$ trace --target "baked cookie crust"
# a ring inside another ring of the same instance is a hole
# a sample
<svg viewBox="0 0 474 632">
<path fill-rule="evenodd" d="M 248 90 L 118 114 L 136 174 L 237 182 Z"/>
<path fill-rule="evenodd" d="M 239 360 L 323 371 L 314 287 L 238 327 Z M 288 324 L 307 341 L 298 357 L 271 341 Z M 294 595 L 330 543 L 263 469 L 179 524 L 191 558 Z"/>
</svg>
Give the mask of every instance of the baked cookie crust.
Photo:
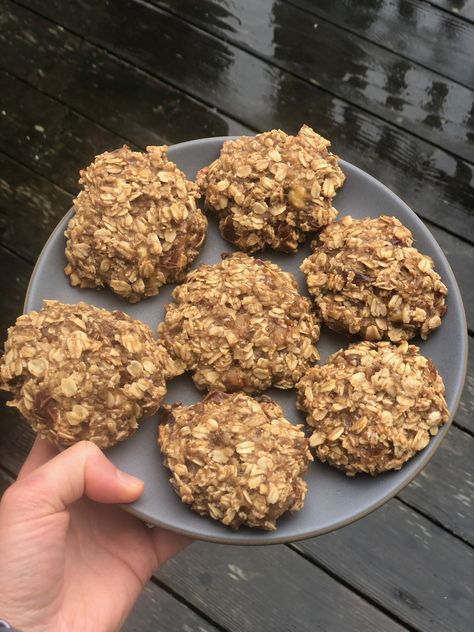
<svg viewBox="0 0 474 632">
<path fill-rule="evenodd" d="M 140 417 L 152 415 L 157 409 L 166 392 L 165 380 L 174 374 L 175 367 L 165 349 L 154 340 L 148 327 L 119 311 L 109 312 L 86 304 L 66 305 L 56 301 L 45 301 L 42 309 L 19 317 L 14 326 L 9 329 L 4 355 L 0 360 L 0 388 L 13 394 L 13 399 L 6 404 L 16 407 L 39 435 L 57 445 L 66 446 L 81 440 L 90 440 L 102 448 L 110 447 L 134 434 Z"/>
<path fill-rule="evenodd" d="M 247 392 L 262 391 L 272 386 L 291 389 L 319 357 L 315 344 L 319 338 L 319 322 L 312 312 L 310 301 L 299 294 L 296 279 L 271 262 L 252 258 L 243 253 L 234 253 L 215 265 L 203 265 L 189 273 L 185 282 L 173 290 L 173 302 L 166 307 L 165 320 L 158 326 L 158 336 L 182 372 L 191 371 L 196 385 L 199 389 L 236 391 L 243 390 Z"/>
<path fill-rule="evenodd" d="M 206 236 L 207 220 L 195 204 L 199 195 L 197 187 L 166 156 L 167 147 L 148 146 L 145 153 L 133 151 L 125 147 L 98 155 L 92 164 L 81 172 L 80 182 L 84 187 L 74 201 L 75 212 L 65 232 L 67 241 L 65 253 L 68 263 L 64 270 L 71 284 L 83 288 L 99 288 L 107 286 L 124 299 L 132 303 L 157 294 L 162 285 L 182 279 L 186 269 L 197 256 Z"/>
<path fill-rule="evenodd" d="M 316 304 L 322 320 L 332 329 L 341 333 L 356 334 L 365 339 L 375 341 L 386 339 L 396 342 L 410 339 L 417 335 L 425 340 L 441 323 L 441 319 L 446 311 L 446 301 L 447 289 L 434 269 L 432 259 L 415 249 L 411 232 L 396 217 L 382 216 L 375 218 L 354 219 L 347 216 L 325 228 L 313 243 L 313 254 L 304 260 L 301 269 L 306 277 L 308 289 Z"/>
<path fill-rule="evenodd" d="M 274 130 L 251 137 L 241 137 L 237 140 L 225 142 L 218 159 L 198 173 L 196 180 L 204 197 L 206 208 L 218 215 L 221 236 L 246 252 L 253 253 L 268 246 L 276 250 L 287 252 L 295 251 L 300 243 L 306 240 L 307 234 L 318 230 L 329 223 L 336 217 L 337 211 L 332 205 L 332 200 L 338 188 L 343 184 L 345 177 L 338 164 L 338 157 L 329 151 L 330 142 L 305 125 L 294 137 L 280 130 Z"/>
<path fill-rule="evenodd" d="M 197 513 L 209 516 L 236 530 L 242 525 L 268 530 L 276 530 L 276 520 L 287 511 L 295 512 L 302 508 L 307 487 L 302 477 L 312 459 L 304 433 L 284 418 L 281 408 L 267 396 L 257 400 L 243 393 L 226 394 L 221 392 L 208 394 L 201 402 L 187 406 L 179 404 L 165 408 L 159 428 L 159 444 L 164 457 L 164 463 L 173 473 L 170 481 L 183 502 L 190 505 Z"/>
<path fill-rule="evenodd" d="M 399 346 L 388 342 L 373 343 L 365 341 L 351 346 L 330 356 L 325 364 L 311 369 L 297 385 L 297 406 L 306 413 L 308 425 L 314 430 L 309 442 L 319 460 L 341 469 L 350 476 L 363 472 L 373 475 L 389 470 L 397 470 L 420 450 L 426 447 L 431 436 L 436 435 L 440 426 L 448 421 L 448 411 L 444 396 L 444 385 L 441 377 L 430 360 L 419 354 L 419 348 L 404 341 Z"/>
</svg>

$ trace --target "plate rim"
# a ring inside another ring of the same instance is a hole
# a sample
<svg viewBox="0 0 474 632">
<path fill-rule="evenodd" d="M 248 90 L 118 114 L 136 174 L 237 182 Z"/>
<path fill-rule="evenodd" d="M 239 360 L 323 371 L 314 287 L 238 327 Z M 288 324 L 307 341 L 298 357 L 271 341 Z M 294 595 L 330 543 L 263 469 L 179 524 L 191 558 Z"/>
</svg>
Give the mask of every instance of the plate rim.
<svg viewBox="0 0 474 632">
<path fill-rule="evenodd" d="M 282 535 L 278 537 L 278 529 L 272 532 L 268 532 L 251 529 L 241 536 L 238 530 L 219 535 L 196 534 L 193 530 L 169 525 L 162 521 L 150 517 L 147 513 L 137 509 L 132 505 L 123 503 L 118 505 L 130 514 L 149 524 L 201 541 L 240 546 L 251 545 L 266 546 L 300 541 L 329 533 L 359 521 L 381 507 L 411 483 L 433 457 L 443 442 L 459 406 L 463 391 L 467 374 L 468 352 L 467 322 L 463 300 L 455 275 L 449 262 L 441 247 L 424 223 L 408 205 L 385 184 L 354 164 L 339 158 L 339 164 L 343 170 L 346 165 L 383 190 L 405 208 L 409 215 L 413 215 L 425 237 L 441 259 L 449 274 L 455 302 L 459 308 L 462 325 L 462 334 L 461 338 L 462 358 L 461 377 L 447 421 L 439 431 L 439 441 L 423 456 L 415 469 L 409 476 L 380 498 L 349 517 L 338 521 L 328 526 L 315 529 L 290 537 Z M 23 314 L 33 309 L 28 305 L 41 261 L 45 257 L 50 243 L 54 240 L 66 221 L 74 212 L 73 205 L 59 221 L 48 237 L 35 263 L 27 288 L 23 305 Z M 229 140 L 233 140 L 241 136 L 220 136 L 200 138 L 167 146 L 168 150 L 177 148 L 184 149 L 189 146 L 209 141 L 222 143 Z M 152 332 L 155 338 L 156 332 Z"/>
</svg>

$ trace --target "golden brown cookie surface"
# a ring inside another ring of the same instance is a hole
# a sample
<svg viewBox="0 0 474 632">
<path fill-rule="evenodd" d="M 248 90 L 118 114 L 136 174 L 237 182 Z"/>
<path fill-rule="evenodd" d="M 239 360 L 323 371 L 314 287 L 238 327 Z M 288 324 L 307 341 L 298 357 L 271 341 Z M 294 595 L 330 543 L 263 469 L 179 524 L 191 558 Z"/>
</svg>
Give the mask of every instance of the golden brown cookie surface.
<svg viewBox="0 0 474 632">
<path fill-rule="evenodd" d="M 447 289 L 434 269 L 432 259 L 424 255 L 412 246 L 413 240 L 410 231 L 395 217 L 383 216 L 376 218 L 354 219 L 349 216 L 325 228 L 313 244 L 314 252 L 303 262 L 301 269 L 305 274 L 309 291 L 318 307 L 321 317 L 330 328 L 339 332 L 358 335 L 368 340 L 388 339 L 397 342 L 419 335 L 424 339 L 441 324 L 441 318 L 446 310 L 445 299 Z"/>
<path fill-rule="evenodd" d="M 154 340 L 148 327 L 120 312 L 109 312 L 86 304 L 66 305 L 56 301 L 45 301 L 43 309 L 19 317 L 15 325 L 9 329 L 4 355 L 0 361 L 0 388 L 12 392 L 14 399 L 7 404 L 17 407 L 38 434 L 58 445 L 69 445 L 83 439 L 90 440 L 105 449 L 135 433 L 138 420 L 155 412 L 166 392 L 165 378 L 174 374 L 174 366 L 166 351 Z"/>
<path fill-rule="evenodd" d="M 92 164 L 81 172 L 82 190 L 74 201 L 75 211 L 65 232 L 67 240 L 66 255 L 68 262 L 65 271 L 72 285 L 84 288 L 107 286 L 124 299 L 133 303 L 147 297 L 156 295 L 163 284 L 181 279 L 185 270 L 197 256 L 206 234 L 207 220 L 196 206 L 195 200 L 199 195 L 195 184 L 187 180 L 184 174 L 166 156 L 166 147 L 147 147 L 146 153 L 134 152 L 125 146 L 117 150 L 98 155 Z"/>
<path fill-rule="evenodd" d="M 195 384 L 199 389 L 254 392 L 265 390 L 272 385 L 282 388 L 291 388 L 319 357 L 315 344 L 319 338 L 319 323 L 311 311 L 310 301 L 299 294 L 297 284 L 293 276 L 272 263 L 252 258 L 242 253 L 233 253 L 218 264 L 202 266 L 188 274 L 186 281 L 173 291 L 174 302 L 167 306 L 165 318 L 158 328 L 159 337 L 182 371 L 192 371 Z"/>
<path fill-rule="evenodd" d="M 215 391 L 196 404 L 185 406 L 178 404 L 165 409 L 159 429 L 159 442 L 165 464 L 172 472 L 171 483 L 183 502 L 191 505 L 193 509 L 202 515 L 208 515 L 235 529 L 242 525 L 269 530 L 276 529 L 276 520 L 287 511 L 297 511 L 302 508 L 307 487 L 302 477 L 312 457 L 308 449 L 308 442 L 299 426 L 294 426 L 284 418 L 281 408 L 266 396 L 259 401 L 243 393 L 227 394 Z"/>
<path fill-rule="evenodd" d="M 448 421 L 448 412 L 444 396 L 444 383 L 431 361 L 418 353 L 418 348 L 404 341 L 399 346 L 388 342 L 362 342 L 333 354 L 324 365 L 312 368 L 298 384 L 297 406 L 307 414 L 307 424 L 314 429 L 309 441 L 319 459 L 345 471 L 348 476 L 363 472 L 375 475 L 387 470 L 398 469 L 410 458 L 427 445 L 431 436 L 436 434 L 439 426 Z"/>
<path fill-rule="evenodd" d="M 274 249 L 289 252 L 296 250 L 299 243 L 305 241 L 308 232 L 314 232 L 332 221 L 337 213 L 330 202 L 346 177 L 338 165 L 338 157 L 329 152 L 330 143 L 305 124 L 295 136 L 291 136 L 280 130 L 265 132 L 254 137 L 242 137 L 234 141 L 225 141 L 218 160 L 199 172 L 196 180 L 204 196 L 206 207 L 216 213 L 219 219 L 221 235 L 240 249 L 250 253 L 268 246 Z"/>
</svg>

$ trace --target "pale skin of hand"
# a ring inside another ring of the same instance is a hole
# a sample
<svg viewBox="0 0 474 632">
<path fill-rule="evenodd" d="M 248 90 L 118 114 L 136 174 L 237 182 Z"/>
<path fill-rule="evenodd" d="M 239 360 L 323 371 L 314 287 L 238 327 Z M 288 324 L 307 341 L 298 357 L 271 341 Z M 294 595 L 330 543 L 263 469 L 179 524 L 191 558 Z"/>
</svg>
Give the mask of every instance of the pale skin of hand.
<svg viewBox="0 0 474 632">
<path fill-rule="evenodd" d="M 6 491 L 0 503 L 0 616 L 23 632 L 113 632 L 120 629 L 146 581 L 159 566 L 189 543 L 189 539 L 158 528 L 149 529 L 140 521 L 112 504 L 132 502 L 143 493 L 144 483 L 117 470 L 96 446 L 87 442 L 81 442 L 59 454 L 55 448 L 45 441 L 37 439 L 15 483 Z"/>
</svg>

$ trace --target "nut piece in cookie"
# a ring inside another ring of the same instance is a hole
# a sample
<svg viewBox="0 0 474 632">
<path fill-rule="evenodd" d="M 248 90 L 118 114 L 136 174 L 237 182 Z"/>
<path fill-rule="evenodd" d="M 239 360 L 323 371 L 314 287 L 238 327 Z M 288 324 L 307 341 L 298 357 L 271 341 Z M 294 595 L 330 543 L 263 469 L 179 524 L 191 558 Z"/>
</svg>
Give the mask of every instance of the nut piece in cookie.
<svg viewBox="0 0 474 632">
<path fill-rule="evenodd" d="M 398 470 L 409 459 L 428 444 L 430 437 L 437 434 L 439 426 L 448 421 L 448 411 L 444 396 L 444 383 L 430 360 L 419 354 L 418 348 L 404 341 L 399 346 L 388 342 L 364 342 L 355 344 L 330 356 L 326 364 L 312 368 L 298 384 L 297 406 L 307 414 L 307 422 L 314 430 L 309 442 L 320 460 L 345 471 L 350 476 L 363 472 L 373 475 L 389 470 Z"/>
<path fill-rule="evenodd" d="M 182 371 L 192 371 L 195 384 L 200 389 L 254 392 L 265 390 L 272 385 L 281 388 L 292 388 L 308 369 L 319 357 L 315 344 L 319 338 L 319 323 L 311 310 L 310 301 L 299 294 L 296 280 L 273 263 L 252 258 L 243 253 L 234 253 L 218 264 L 201 266 L 188 274 L 186 281 L 173 291 L 174 302 L 167 306 L 165 318 L 158 328 L 159 337 Z"/>
<path fill-rule="evenodd" d="M 356 334 L 365 339 L 377 341 L 385 338 L 395 342 L 410 339 L 417 335 L 424 339 L 441 324 L 441 318 L 446 311 L 445 299 L 447 289 L 433 268 L 433 260 L 412 246 L 413 240 L 411 232 L 395 217 L 383 216 L 376 218 L 354 219 L 348 216 L 324 229 L 313 243 L 314 252 L 300 266 L 305 275 L 309 292 L 317 305 L 321 317 L 330 328 L 341 333 Z"/>
<path fill-rule="evenodd" d="M 198 173 L 196 180 L 205 198 L 206 207 L 217 214 L 221 235 L 240 249 L 252 253 L 269 246 L 276 250 L 288 252 L 295 251 L 299 243 L 305 241 L 308 233 L 316 231 L 330 223 L 337 214 L 331 203 L 336 191 L 343 184 L 345 177 L 338 165 L 338 157 L 329 151 L 330 142 L 319 135 L 305 124 L 295 136 L 291 136 L 280 130 L 274 130 L 251 137 L 241 137 L 237 140 L 225 142 L 218 159 Z"/>
<path fill-rule="evenodd" d="M 87 288 L 108 286 L 118 295 L 132 303 L 157 294 L 161 286 L 182 279 L 185 270 L 197 256 L 206 234 L 207 220 L 194 202 L 199 195 L 196 185 L 186 179 L 185 175 L 166 156 L 166 147 L 147 147 L 146 153 L 135 152 L 125 147 L 98 155 L 92 164 L 81 172 L 80 182 L 84 187 L 74 201 L 75 212 L 65 232 L 67 240 L 65 253 L 68 261 L 65 271 L 72 285 Z"/>
<path fill-rule="evenodd" d="M 181 500 L 202 515 L 207 515 L 235 529 L 243 525 L 269 530 L 276 530 L 276 520 L 287 511 L 299 511 L 303 506 L 307 486 L 302 477 L 312 457 L 308 448 L 308 442 L 299 426 L 294 426 L 284 418 L 281 408 L 268 397 L 262 397 L 260 401 L 242 393 L 227 394 L 214 391 L 198 403 L 186 406 L 178 404 L 166 408 L 159 429 L 159 444 L 164 457 L 164 463 L 173 473 L 170 481 Z"/>
<path fill-rule="evenodd" d="M 136 431 L 138 419 L 155 413 L 166 392 L 165 379 L 175 372 L 174 365 L 164 348 L 154 340 L 148 327 L 119 311 L 109 312 L 86 304 L 66 305 L 56 301 L 45 301 L 42 309 L 19 317 L 8 333 L 4 355 L 0 360 L 0 388 L 13 394 L 13 399 L 6 404 L 16 407 L 39 435 L 57 445 L 70 445 L 81 440 L 90 440 L 103 449 L 131 436 Z"/>
</svg>

